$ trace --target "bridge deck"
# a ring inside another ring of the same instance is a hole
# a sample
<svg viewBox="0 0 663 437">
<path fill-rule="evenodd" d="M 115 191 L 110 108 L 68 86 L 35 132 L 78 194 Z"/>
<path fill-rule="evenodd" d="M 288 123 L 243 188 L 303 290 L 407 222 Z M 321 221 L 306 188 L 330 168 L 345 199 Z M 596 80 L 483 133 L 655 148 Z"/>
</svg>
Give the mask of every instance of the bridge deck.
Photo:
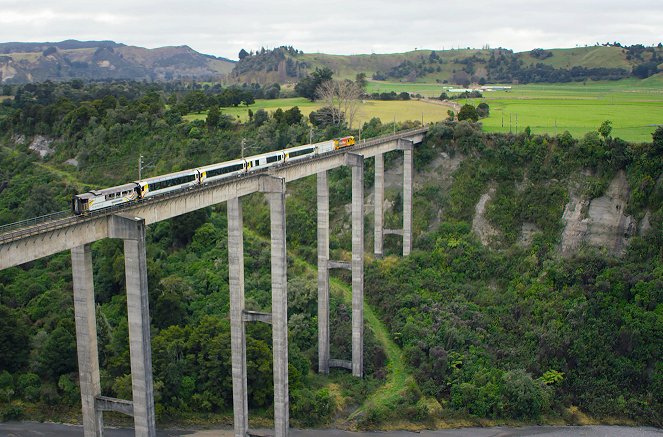
<svg viewBox="0 0 663 437">
<path fill-rule="evenodd" d="M 338 150 L 254 172 L 228 179 L 148 198 L 129 204 L 96 212 L 87 216 L 69 216 L 64 212 L 53 214 L 53 219 L 19 228 L 0 234 L 0 270 L 27 262 L 78 246 L 108 237 L 108 218 L 116 214 L 129 215 L 143 218 L 149 224 L 164 220 L 196 210 L 259 191 L 259 179 L 267 174 L 284 178 L 287 182 L 345 165 L 344 155 L 349 152 L 362 155 L 366 158 L 397 149 L 399 140 L 407 139 L 419 144 L 429 127 L 423 127 L 361 142 L 353 147 Z"/>
</svg>

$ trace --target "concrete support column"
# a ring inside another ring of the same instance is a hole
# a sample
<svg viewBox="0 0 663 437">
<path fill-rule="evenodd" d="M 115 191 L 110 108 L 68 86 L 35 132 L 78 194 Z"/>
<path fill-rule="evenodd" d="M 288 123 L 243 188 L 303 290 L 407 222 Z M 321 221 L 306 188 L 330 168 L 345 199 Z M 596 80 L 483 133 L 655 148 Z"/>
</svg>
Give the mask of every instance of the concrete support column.
<svg viewBox="0 0 663 437">
<path fill-rule="evenodd" d="M 352 261 L 351 265 L 352 271 L 352 376 L 363 377 L 363 335 L 364 263 L 364 192 L 363 186 L 364 180 L 364 163 L 363 156 L 349 153 L 346 156 L 346 164 L 352 167 Z"/>
<path fill-rule="evenodd" d="M 374 186 L 375 190 L 374 197 L 375 214 L 374 221 L 374 253 L 376 258 L 381 258 L 383 255 L 383 247 L 384 213 L 383 209 L 384 201 L 384 158 L 382 153 L 375 155 L 375 181 Z"/>
<path fill-rule="evenodd" d="M 131 366 L 135 437 L 156 437 L 155 413 L 154 402 L 150 334 L 150 325 L 146 257 L 145 234 L 145 221 L 137 217 L 112 216 L 109 225 L 109 233 L 111 238 L 120 238 L 124 240 L 125 267 Z"/>
<path fill-rule="evenodd" d="M 330 345 L 329 344 L 329 273 L 328 269 L 329 253 L 329 190 L 328 186 L 327 171 L 317 173 L 317 233 L 318 255 L 318 350 L 319 360 L 318 367 L 319 373 L 325 374 L 329 374 Z"/>
<path fill-rule="evenodd" d="M 240 198 L 234 198 L 227 201 L 229 274 L 230 302 L 232 373 L 234 422 L 234 437 L 246 437 L 248 430 L 248 404 L 245 326 L 243 319 L 245 306 L 244 289 L 243 229 L 243 219 Z"/>
<path fill-rule="evenodd" d="M 412 214 L 413 192 L 413 175 L 414 171 L 413 164 L 413 142 L 400 139 L 400 145 L 404 153 L 403 169 L 404 167 L 403 177 L 403 256 L 408 256 L 412 248 Z"/>
<path fill-rule="evenodd" d="M 101 394 L 96 323 L 92 260 L 90 244 L 76 247 L 71 250 L 72 262 L 73 287 L 78 361 L 83 423 L 84 437 L 101 437 L 103 433 L 103 414 L 95 408 L 96 398 Z"/>
<path fill-rule="evenodd" d="M 287 292 L 287 264 L 286 241 L 285 190 L 285 179 L 268 176 L 261 179 L 261 191 L 266 192 L 270 207 L 271 237 L 271 267 L 272 289 L 272 321 L 274 400 L 274 415 L 275 437 L 284 437 L 288 436 L 289 422 L 288 360 Z"/>
</svg>

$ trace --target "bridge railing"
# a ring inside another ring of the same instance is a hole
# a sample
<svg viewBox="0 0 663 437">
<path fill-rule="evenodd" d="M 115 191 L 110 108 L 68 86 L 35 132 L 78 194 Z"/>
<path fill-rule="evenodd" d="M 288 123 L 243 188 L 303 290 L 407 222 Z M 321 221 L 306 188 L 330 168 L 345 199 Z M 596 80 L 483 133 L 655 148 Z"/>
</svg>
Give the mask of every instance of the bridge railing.
<svg viewBox="0 0 663 437">
<path fill-rule="evenodd" d="M 71 211 L 67 210 L 51 213 L 45 215 L 23 220 L 16 222 L 3 225 L 0 225 L 0 235 L 7 233 L 13 230 L 26 228 L 38 225 L 38 224 L 51 221 L 56 220 L 67 217 L 71 215 Z"/>
</svg>

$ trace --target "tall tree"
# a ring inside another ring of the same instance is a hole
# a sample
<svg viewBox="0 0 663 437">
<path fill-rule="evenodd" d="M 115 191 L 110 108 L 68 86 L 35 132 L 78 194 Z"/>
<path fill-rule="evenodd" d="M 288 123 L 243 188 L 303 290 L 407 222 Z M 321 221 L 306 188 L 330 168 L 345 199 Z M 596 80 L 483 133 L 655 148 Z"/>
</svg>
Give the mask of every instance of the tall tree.
<svg viewBox="0 0 663 437">
<path fill-rule="evenodd" d="M 331 112 L 333 124 L 340 124 L 345 116 L 348 122 L 348 126 L 352 128 L 353 121 L 359 106 L 362 92 L 358 85 L 354 82 L 348 80 L 344 81 L 338 81 L 330 80 L 321 84 L 316 91 L 317 97 L 324 102 L 325 106 L 335 109 Z"/>
<path fill-rule="evenodd" d="M 322 69 L 318 68 L 309 76 L 307 76 L 302 79 L 296 84 L 295 89 L 298 95 L 305 97 L 312 101 L 316 100 L 316 91 L 321 84 L 332 79 L 333 74 L 332 70 L 327 67 L 323 67 Z"/>
</svg>

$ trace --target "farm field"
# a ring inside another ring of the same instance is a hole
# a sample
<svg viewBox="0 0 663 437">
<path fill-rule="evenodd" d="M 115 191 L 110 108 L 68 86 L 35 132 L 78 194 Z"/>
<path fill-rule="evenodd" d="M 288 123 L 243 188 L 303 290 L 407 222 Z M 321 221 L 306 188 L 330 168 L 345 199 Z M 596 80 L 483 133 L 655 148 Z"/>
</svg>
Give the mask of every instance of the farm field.
<svg viewBox="0 0 663 437">
<path fill-rule="evenodd" d="M 597 82 L 558 84 L 540 84 L 514 85 L 511 91 L 484 92 L 484 99 L 457 100 L 461 104 L 468 102 L 475 105 L 484 100 L 490 107 L 490 116 L 482 121 L 485 130 L 495 132 L 516 132 L 516 117 L 519 131 L 529 126 L 534 133 L 561 133 L 567 130 L 576 137 L 580 137 L 590 130 L 594 130 L 605 120 L 611 120 L 613 124 L 613 136 L 629 141 L 642 142 L 651 141 L 651 135 L 658 125 L 663 124 L 663 75 L 657 75 L 645 80 L 629 79 L 611 82 Z M 436 97 L 444 90 L 441 84 L 370 82 L 368 92 L 403 91 Z"/>
<path fill-rule="evenodd" d="M 481 120 L 486 131 L 493 132 L 520 132 L 528 125 L 533 133 L 547 133 L 553 135 L 568 130 L 574 137 L 581 137 L 589 131 L 594 130 L 605 120 L 611 120 L 613 125 L 612 136 L 635 142 L 648 142 L 657 125 L 663 124 L 663 75 L 657 75 L 645 80 L 628 79 L 611 82 L 589 82 L 585 83 L 513 85 L 510 91 L 483 92 L 483 99 L 462 99 L 453 101 L 459 104 L 469 103 L 476 105 L 483 101 L 490 105 L 490 117 Z M 361 105 L 357 115 L 357 122 L 363 123 L 377 116 L 384 122 L 412 120 L 439 121 L 446 119 L 449 107 L 436 100 L 384 101 L 367 100 Z M 304 98 L 286 98 L 271 100 L 260 100 L 248 107 L 222 108 L 222 112 L 244 121 L 248 120 L 248 109 L 255 111 L 261 108 L 273 113 L 278 107 L 285 110 L 297 105 L 306 117 L 313 111 L 319 109 L 321 105 Z M 447 85 L 428 83 L 406 83 L 369 81 L 367 93 L 395 91 L 399 93 L 404 91 L 429 97 L 438 97 Z M 185 116 L 189 120 L 206 118 L 205 112 Z"/>
<path fill-rule="evenodd" d="M 425 123 L 445 120 L 448 116 L 447 112 L 449 108 L 440 102 L 432 103 L 414 100 L 408 101 L 378 101 L 368 100 L 360 105 L 355 120 L 362 124 L 374 117 L 379 117 L 385 124 L 394 121 L 419 120 L 423 119 Z M 255 104 L 248 107 L 243 106 L 234 108 L 221 108 L 222 113 L 235 117 L 242 121 L 248 120 L 248 108 L 254 112 L 259 109 L 264 109 L 268 112 L 272 112 L 279 108 L 286 110 L 298 105 L 304 117 L 308 117 L 311 112 L 319 109 L 322 105 L 304 98 L 285 98 L 287 99 L 257 100 Z M 206 119 L 206 112 L 194 114 L 188 114 L 184 118 L 188 120 Z M 355 122 L 354 127 L 360 126 Z"/>
</svg>

